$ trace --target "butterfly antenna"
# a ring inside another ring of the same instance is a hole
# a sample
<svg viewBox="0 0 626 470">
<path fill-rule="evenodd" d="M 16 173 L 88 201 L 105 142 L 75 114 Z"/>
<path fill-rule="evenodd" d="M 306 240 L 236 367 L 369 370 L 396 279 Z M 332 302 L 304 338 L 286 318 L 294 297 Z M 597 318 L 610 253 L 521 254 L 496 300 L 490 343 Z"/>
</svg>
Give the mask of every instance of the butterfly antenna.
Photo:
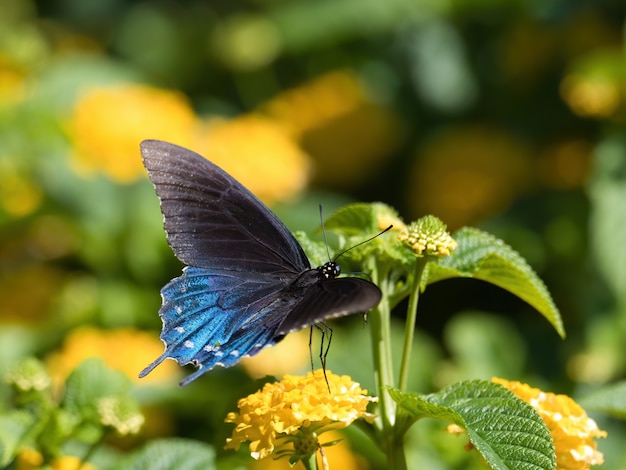
<svg viewBox="0 0 626 470">
<path fill-rule="evenodd" d="M 369 242 L 374 239 L 380 236 L 388 231 L 393 228 L 393 225 L 389 225 L 389 226 L 377 234 L 371 237 L 352 246 L 341 252 L 334 257 L 333 261 L 335 261 L 341 256 L 353 249 L 364 244 Z"/>
<path fill-rule="evenodd" d="M 319 206 L 320 215 L 321 227 L 326 248 L 329 261 L 331 260 L 331 258 L 328 244 L 327 239 L 327 237 L 324 225 L 323 212 L 323 207 L 321 203 Z"/>
</svg>

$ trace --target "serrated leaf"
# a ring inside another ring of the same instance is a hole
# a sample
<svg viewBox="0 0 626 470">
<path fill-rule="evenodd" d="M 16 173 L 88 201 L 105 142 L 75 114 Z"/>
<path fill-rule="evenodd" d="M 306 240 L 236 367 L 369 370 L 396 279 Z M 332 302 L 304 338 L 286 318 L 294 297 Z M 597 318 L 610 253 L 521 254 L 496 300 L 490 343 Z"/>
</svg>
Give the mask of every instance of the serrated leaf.
<svg viewBox="0 0 626 470">
<path fill-rule="evenodd" d="M 553 326 L 561 337 L 566 337 L 560 313 L 553 300 L 546 286 L 536 273 L 516 251 L 499 239 L 489 234 L 474 228 L 463 228 L 453 234 L 453 238 L 457 241 L 458 246 L 451 256 L 444 257 L 438 263 L 429 263 L 422 284 L 423 288 L 427 285 L 437 281 L 454 277 L 468 277 L 485 281 L 505 289 L 523 300 L 540 312 Z"/>
<path fill-rule="evenodd" d="M 411 393 L 403 393 L 395 389 L 390 389 L 391 396 L 401 408 L 415 419 L 427 417 L 436 418 L 456 424 L 466 430 L 473 445 L 493 469 L 502 470 L 551 470 L 556 468 L 556 459 L 551 436 L 545 424 L 532 407 L 501 386 L 487 381 L 475 380 L 457 383 L 437 393 L 426 395 Z"/>
<path fill-rule="evenodd" d="M 599 389 L 579 400 L 579 404 L 586 409 L 597 411 L 622 419 L 626 419 L 626 381 L 622 381 Z"/>
<path fill-rule="evenodd" d="M 173 438 L 156 440 L 151 442 L 141 449 L 122 461 L 116 468 L 116 470 L 168 470 L 172 469 L 181 470 L 210 470 L 216 468 L 215 461 L 215 453 L 212 447 L 201 442 L 183 439 Z"/>
</svg>

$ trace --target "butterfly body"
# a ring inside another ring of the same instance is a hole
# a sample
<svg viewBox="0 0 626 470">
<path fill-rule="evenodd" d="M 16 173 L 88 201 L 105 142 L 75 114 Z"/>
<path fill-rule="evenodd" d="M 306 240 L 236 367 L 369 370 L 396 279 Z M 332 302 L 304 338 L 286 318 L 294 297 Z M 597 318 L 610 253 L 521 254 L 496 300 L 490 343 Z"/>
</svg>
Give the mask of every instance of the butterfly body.
<svg viewBox="0 0 626 470">
<path fill-rule="evenodd" d="M 276 343 L 289 333 L 328 319 L 368 310 L 377 304 L 381 296 L 380 290 L 372 283 L 358 278 L 338 278 L 339 266 L 332 261 L 318 268 L 312 268 L 302 248 L 283 223 L 255 196 L 227 173 L 199 155 L 186 149 L 162 141 L 144 141 L 141 145 L 144 162 L 160 200 L 168 242 L 179 259 L 187 265 L 182 275 L 169 282 L 161 291 L 163 302 L 159 314 L 163 322 L 161 338 L 165 344 L 165 352 L 141 372 L 140 377 L 145 376 L 166 358 L 172 358 L 182 365 L 190 363 L 200 368 L 180 383 L 186 384 L 217 365 L 228 367 L 234 365 L 244 356 L 252 356 L 265 347 Z"/>
</svg>

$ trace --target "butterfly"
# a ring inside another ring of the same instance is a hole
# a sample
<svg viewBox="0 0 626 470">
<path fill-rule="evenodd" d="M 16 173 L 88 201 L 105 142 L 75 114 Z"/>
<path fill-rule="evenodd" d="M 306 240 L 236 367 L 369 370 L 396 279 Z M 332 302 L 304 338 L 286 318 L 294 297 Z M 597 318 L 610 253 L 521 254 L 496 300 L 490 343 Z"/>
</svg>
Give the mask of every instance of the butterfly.
<svg viewBox="0 0 626 470">
<path fill-rule="evenodd" d="M 185 264 L 182 275 L 172 280 L 161 289 L 162 305 L 159 312 L 163 325 L 160 337 L 165 345 L 164 353 L 138 375 L 143 378 L 168 357 L 181 365 L 192 364 L 198 369 L 185 378 L 180 385 L 186 385 L 217 365 L 232 367 L 244 356 L 253 356 L 267 346 L 274 345 L 289 333 L 323 322 L 328 319 L 366 311 L 377 305 L 382 293 L 374 283 L 355 277 L 339 277 L 340 267 L 334 260 L 313 269 L 300 244 L 274 213 L 254 195 L 225 171 L 193 151 L 163 141 L 147 140 L 140 143 L 143 161 L 160 201 L 167 240 L 177 258 Z"/>
</svg>

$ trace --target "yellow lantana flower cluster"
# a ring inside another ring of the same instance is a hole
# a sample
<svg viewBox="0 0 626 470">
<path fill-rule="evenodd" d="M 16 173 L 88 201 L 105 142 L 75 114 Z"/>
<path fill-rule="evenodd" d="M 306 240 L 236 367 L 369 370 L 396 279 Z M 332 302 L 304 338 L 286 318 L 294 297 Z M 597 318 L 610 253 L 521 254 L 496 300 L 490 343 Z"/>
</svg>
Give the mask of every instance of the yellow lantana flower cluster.
<svg viewBox="0 0 626 470">
<path fill-rule="evenodd" d="M 137 373 L 153 355 L 158 355 L 162 349 L 162 342 L 149 333 L 130 328 L 122 328 L 114 330 L 102 330 L 91 327 L 81 327 L 74 330 L 67 335 L 61 348 L 51 353 L 46 360 L 48 369 L 57 388 L 63 383 L 72 370 L 87 358 L 96 357 L 102 358 L 108 366 L 124 373 L 130 378 L 140 384 L 157 384 L 178 379 L 179 369 L 173 361 L 168 361 L 147 379 L 138 380 Z"/>
<path fill-rule="evenodd" d="M 286 128 L 281 124 L 255 113 L 251 113 L 229 120 L 214 120 L 206 125 L 206 130 L 201 132 L 191 148 L 222 168 L 247 187 L 264 202 L 271 204 L 282 199 L 289 199 L 305 188 L 308 182 L 310 170 L 309 157 L 289 134 Z"/>
<path fill-rule="evenodd" d="M 177 144 L 199 153 L 231 174 L 267 204 L 293 197 L 307 185 L 311 167 L 308 155 L 301 147 L 285 124 L 257 113 L 251 113 L 231 119 L 206 119 L 196 114 L 188 98 L 181 93 L 138 84 L 122 84 L 117 86 L 88 88 L 79 95 L 67 127 L 74 147 L 73 167 L 81 173 L 101 172 L 116 183 L 129 183 L 146 176 L 139 153 L 139 143 L 144 139 L 155 138 Z"/>
<path fill-rule="evenodd" d="M 84 463 L 78 457 L 72 456 L 63 456 L 55 458 L 49 465 L 44 465 L 44 459 L 42 454 L 36 450 L 29 448 L 24 448 L 19 452 L 15 464 L 15 470 L 93 470 L 97 470 L 97 467 L 90 463 Z"/>
<path fill-rule="evenodd" d="M 494 377 L 492 381 L 504 386 L 525 402 L 529 403 L 539 414 L 547 426 L 554 441 L 558 470 L 587 470 L 593 465 L 599 465 L 603 463 L 605 457 L 597 449 L 594 438 L 606 437 L 607 433 L 599 429 L 597 425 L 575 401 L 567 395 L 548 393 L 516 381 L 509 381 Z"/>
<path fill-rule="evenodd" d="M 448 256 L 457 247 L 457 243 L 450 235 L 447 231 L 447 227 L 441 220 L 436 217 L 429 215 L 411 223 L 407 229 L 398 235 L 399 240 L 405 244 L 419 256 Z"/>
<path fill-rule="evenodd" d="M 266 384 L 263 389 L 240 400 L 238 404 L 239 412 L 229 412 L 225 421 L 236 425 L 231 438 L 227 439 L 227 448 L 238 449 L 242 443 L 248 441 L 252 457 L 256 459 L 262 459 L 272 454 L 287 455 L 313 453 L 320 447 L 317 438 L 322 432 L 333 429 L 345 428 L 358 418 L 363 418 L 371 422 L 375 416 L 366 411 L 368 404 L 378 400 L 374 397 L 367 396 L 367 391 L 362 388 L 348 376 L 338 376 L 326 370 L 327 382 L 322 371 L 318 370 L 303 376 L 286 375 L 280 382 Z M 307 445 L 305 451 L 299 437 L 309 443 L 313 438 L 314 446 Z M 294 451 L 285 450 L 289 444 L 293 444 Z"/>
<path fill-rule="evenodd" d="M 183 145 L 189 145 L 196 128 L 196 116 L 187 97 L 181 93 L 152 87 L 132 84 L 123 84 L 118 86 L 104 87 L 96 87 L 82 91 L 76 104 L 68 129 L 75 148 L 74 163 L 75 168 L 86 173 L 101 171 L 117 182 L 124 183 L 132 182 L 146 174 L 139 157 L 138 146 L 143 139 L 153 137 Z"/>
</svg>

